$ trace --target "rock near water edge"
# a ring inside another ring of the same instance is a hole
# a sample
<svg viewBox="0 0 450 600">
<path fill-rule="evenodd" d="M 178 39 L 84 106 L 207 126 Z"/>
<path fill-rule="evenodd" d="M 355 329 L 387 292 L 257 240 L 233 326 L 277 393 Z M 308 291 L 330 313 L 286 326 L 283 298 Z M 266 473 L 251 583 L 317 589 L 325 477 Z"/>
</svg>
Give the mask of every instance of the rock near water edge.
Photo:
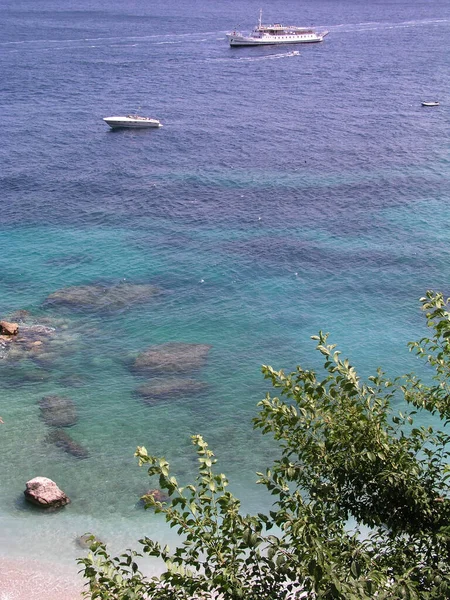
<svg viewBox="0 0 450 600">
<path fill-rule="evenodd" d="M 1 320 L 3 321 L 0 321 L 0 334 L 3 335 L 9 335 L 7 336 L 17 335 L 19 330 L 19 327 L 17 323 L 13 323 L 6 321 Z"/>
<path fill-rule="evenodd" d="M 59 488 L 55 482 L 48 478 L 44 477 L 37 477 L 30 480 L 26 483 L 26 489 L 24 493 L 26 500 L 34 504 L 43 508 L 57 508 L 70 503 L 70 500 L 66 494 Z"/>
</svg>

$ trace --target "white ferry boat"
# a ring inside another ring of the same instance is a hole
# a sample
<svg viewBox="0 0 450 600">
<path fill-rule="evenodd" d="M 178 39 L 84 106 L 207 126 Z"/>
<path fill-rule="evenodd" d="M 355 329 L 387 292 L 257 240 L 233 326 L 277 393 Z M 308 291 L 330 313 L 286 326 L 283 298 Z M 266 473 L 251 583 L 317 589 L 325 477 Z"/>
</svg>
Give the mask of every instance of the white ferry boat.
<svg viewBox="0 0 450 600">
<path fill-rule="evenodd" d="M 102 119 L 113 129 L 118 128 L 148 128 L 163 127 L 159 120 L 147 117 L 144 117 L 136 115 L 129 115 L 125 116 L 118 116 L 106 117 Z"/>
<path fill-rule="evenodd" d="M 306 43 L 321 42 L 328 33 L 328 31 L 323 31 L 319 32 L 314 29 L 294 26 L 286 26 L 278 23 L 270 25 L 266 25 L 262 24 L 262 10 L 261 10 L 258 24 L 249 34 L 244 34 L 236 31 L 230 32 L 227 36 L 230 46 L 249 46 L 297 43 Z"/>
</svg>

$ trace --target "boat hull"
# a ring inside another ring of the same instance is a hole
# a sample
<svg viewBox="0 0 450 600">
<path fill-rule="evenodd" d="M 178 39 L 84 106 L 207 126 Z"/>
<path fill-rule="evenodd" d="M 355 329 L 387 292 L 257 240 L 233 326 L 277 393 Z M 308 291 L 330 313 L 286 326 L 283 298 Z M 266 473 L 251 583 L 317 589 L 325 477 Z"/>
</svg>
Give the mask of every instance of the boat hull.
<svg viewBox="0 0 450 600">
<path fill-rule="evenodd" d="M 102 119 L 113 129 L 117 129 L 128 128 L 135 129 L 158 128 L 163 126 L 158 120 L 154 119 L 133 119 L 125 117 L 109 117 Z"/>
<path fill-rule="evenodd" d="M 278 45 L 293 44 L 306 43 L 314 43 L 321 42 L 323 39 L 306 40 L 286 41 L 260 41 L 242 40 L 238 40 L 232 39 L 234 40 L 230 40 L 230 46 L 234 47 L 241 46 L 255 46 Z"/>
<path fill-rule="evenodd" d="M 246 46 L 255 46 L 278 45 L 292 44 L 311 43 L 315 43 L 322 42 L 324 37 L 329 32 L 325 32 L 320 34 L 311 34 L 297 37 L 293 36 L 290 40 L 288 36 L 280 38 L 270 36 L 262 37 L 245 36 L 233 34 L 227 34 L 227 39 L 231 47 Z"/>
</svg>

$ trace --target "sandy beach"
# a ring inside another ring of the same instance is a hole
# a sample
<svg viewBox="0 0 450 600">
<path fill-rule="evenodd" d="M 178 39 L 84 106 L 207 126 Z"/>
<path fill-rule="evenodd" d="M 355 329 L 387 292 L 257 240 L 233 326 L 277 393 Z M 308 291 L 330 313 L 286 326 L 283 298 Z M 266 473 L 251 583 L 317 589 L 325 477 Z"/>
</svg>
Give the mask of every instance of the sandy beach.
<svg viewBox="0 0 450 600">
<path fill-rule="evenodd" d="M 83 580 L 81 575 L 77 575 L 76 570 L 66 568 L 43 562 L 18 559 L 6 559 L 0 558 L 0 600 L 82 600 Z"/>
</svg>

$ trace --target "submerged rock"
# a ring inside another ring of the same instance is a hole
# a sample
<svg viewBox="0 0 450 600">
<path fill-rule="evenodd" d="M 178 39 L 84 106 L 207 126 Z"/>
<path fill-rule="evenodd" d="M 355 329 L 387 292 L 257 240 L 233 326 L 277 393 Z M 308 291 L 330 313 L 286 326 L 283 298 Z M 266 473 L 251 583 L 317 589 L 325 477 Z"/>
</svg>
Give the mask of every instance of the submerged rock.
<svg viewBox="0 0 450 600">
<path fill-rule="evenodd" d="M 38 368 L 32 361 L 25 361 L 18 363 L 10 360 L 9 353 L 4 357 L 5 363 L 1 365 L 1 386 L 13 389 L 18 389 L 22 387 L 29 387 L 49 381 L 52 377 L 52 373 L 42 368 Z"/>
<path fill-rule="evenodd" d="M 33 358 L 44 352 L 48 345 L 51 337 L 54 335 L 56 329 L 37 325 L 28 325 L 22 324 L 16 334 L 0 334 L 0 347 L 5 350 L 3 358 L 13 361 L 17 361 L 27 358 Z M 5 331 L 5 327 L 1 327 L 1 332 Z M 14 328 L 10 328 L 10 331 L 14 331 Z"/>
<path fill-rule="evenodd" d="M 23 322 L 30 319 L 32 314 L 28 311 L 23 309 L 20 309 L 9 315 L 9 318 L 14 321 Z"/>
<path fill-rule="evenodd" d="M 51 366 L 63 356 L 73 353 L 77 349 L 77 345 L 85 336 L 85 332 L 64 331 L 70 327 L 74 328 L 66 320 L 56 319 L 48 317 L 40 317 L 39 322 L 35 322 L 29 313 L 19 310 L 17 316 L 21 315 L 19 332 L 14 335 L 0 335 L 0 359 L 13 363 L 26 362 L 29 358 L 35 363 L 45 366 Z"/>
<path fill-rule="evenodd" d="M 49 295 L 46 301 L 47 304 L 62 306 L 76 309 L 101 310 L 113 311 L 122 309 L 134 304 L 145 303 L 162 291 L 156 285 L 144 284 L 118 283 L 120 284 L 110 286 L 99 284 L 72 286 L 58 290 Z"/>
<path fill-rule="evenodd" d="M 36 383 L 49 381 L 51 378 L 51 374 L 47 371 L 43 369 L 38 368 L 28 369 L 23 368 L 19 370 L 20 372 L 21 384 L 26 385 L 30 383 Z"/>
<path fill-rule="evenodd" d="M 192 379 L 176 378 L 171 379 L 158 379 L 152 380 L 142 385 L 137 389 L 137 393 L 143 398 L 145 403 L 151 405 L 155 404 L 159 401 L 179 397 L 184 397 L 194 395 L 203 391 L 207 388 L 207 383 Z"/>
<path fill-rule="evenodd" d="M 71 501 L 66 494 L 59 488 L 55 482 L 48 478 L 44 477 L 37 477 L 26 482 L 26 489 L 24 492 L 25 498 L 30 502 L 44 508 L 56 508 L 67 504 Z"/>
<path fill-rule="evenodd" d="M 55 427 L 69 427 L 74 425 L 77 421 L 76 407 L 70 398 L 59 396 L 44 396 L 39 402 L 42 417 L 47 425 Z"/>
<path fill-rule="evenodd" d="M 0 335 L 0 359 L 5 359 L 9 356 L 9 352 L 11 344 L 11 340 L 10 336 L 4 336 Z"/>
<path fill-rule="evenodd" d="M 168 343 L 151 347 L 139 355 L 134 362 L 133 367 L 136 370 L 158 374 L 171 373 L 185 373 L 200 369 L 206 362 L 209 351 L 212 346 L 204 344 L 196 344 L 176 342 Z"/>
<path fill-rule="evenodd" d="M 82 264 L 88 264 L 93 261 L 93 257 L 89 255 L 83 254 L 67 254 L 69 255 L 57 256 L 53 257 L 46 260 L 45 264 L 58 267 L 65 266 L 77 265 Z"/>
<path fill-rule="evenodd" d="M 159 489 L 150 489 L 144 494 L 136 504 L 136 507 L 141 507 L 146 508 L 151 505 L 149 505 L 147 499 L 148 496 L 152 496 L 156 502 L 166 503 L 170 501 L 170 496 L 165 492 Z"/>
<path fill-rule="evenodd" d="M 59 381 L 63 386 L 68 387 L 80 387 L 85 386 L 87 382 L 86 378 L 82 375 L 76 374 L 69 374 L 60 376 Z"/>
<path fill-rule="evenodd" d="M 104 544 L 104 542 L 92 534 L 84 534 L 82 535 L 77 537 L 75 541 L 78 546 L 83 549 L 89 549 L 91 545 L 94 541 L 97 542 Z"/>
<path fill-rule="evenodd" d="M 19 340 L 30 341 L 34 341 L 38 340 L 42 341 L 48 338 L 53 337 L 57 328 L 41 324 L 32 324 L 30 325 L 23 325 L 21 328 L 21 335 Z"/>
<path fill-rule="evenodd" d="M 74 441 L 64 430 L 60 429 L 56 429 L 51 431 L 47 437 L 46 441 L 55 445 L 63 450 L 68 454 L 80 459 L 85 459 L 89 457 L 89 454 L 86 448 Z"/>
</svg>

